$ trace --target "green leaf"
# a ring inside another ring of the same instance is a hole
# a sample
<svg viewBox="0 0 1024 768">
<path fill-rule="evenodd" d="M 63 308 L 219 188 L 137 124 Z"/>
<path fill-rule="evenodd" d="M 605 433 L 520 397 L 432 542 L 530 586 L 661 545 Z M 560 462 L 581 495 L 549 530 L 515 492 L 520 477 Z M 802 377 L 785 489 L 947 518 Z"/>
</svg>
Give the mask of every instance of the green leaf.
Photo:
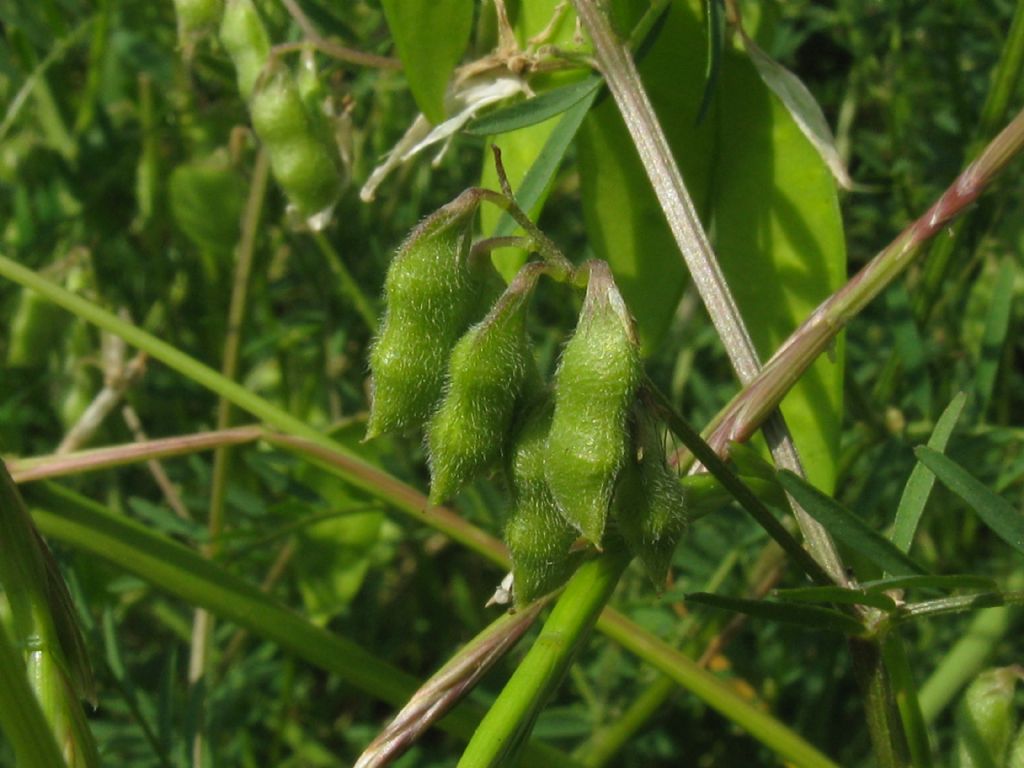
<svg viewBox="0 0 1024 768">
<path fill-rule="evenodd" d="M 898 575 L 924 574 L 925 570 L 881 535 L 867 526 L 863 521 L 837 502 L 791 472 L 783 471 L 779 473 L 780 482 L 789 494 L 804 508 L 806 512 L 823 525 L 836 540 L 848 546 L 890 573 Z"/>
<path fill-rule="evenodd" d="M 706 63 L 704 88 L 697 117 L 698 124 L 704 119 L 716 91 L 722 56 L 723 41 L 725 36 L 725 11 L 722 0 L 705 0 L 706 35 L 707 39 L 707 59 Z"/>
<path fill-rule="evenodd" d="M 894 526 L 889 538 L 895 546 L 904 552 L 908 552 L 934 483 L 936 476 L 921 463 L 917 463 L 904 488 L 895 517 Z M 938 420 L 928 443 L 929 447 L 939 452 L 944 450 L 966 403 L 966 395 L 960 392 L 950 403 Z"/>
<path fill-rule="evenodd" d="M 845 245 L 836 187 L 829 171 L 781 101 L 768 90 L 745 55 L 726 46 L 722 56 L 717 90 L 706 120 L 696 123 L 705 77 L 706 42 L 702 22 L 689 3 L 672 2 L 661 33 L 638 68 L 702 221 L 710 233 L 718 258 L 760 355 L 766 359 L 811 311 L 846 280 Z M 636 316 L 645 350 L 653 349 L 673 316 L 687 278 L 683 262 L 614 102 L 608 100 L 591 111 L 578 140 L 582 197 L 587 228 L 596 255 L 610 262 L 622 293 Z M 842 408 L 842 343 L 831 358 L 817 361 L 783 400 L 782 409 L 812 482 L 827 490 L 834 486 Z"/>
<path fill-rule="evenodd" d="M 778 599 L 797 602 L 825 602 L 843 604 L 867 605 L 887 611 L 893 611 L 896 607 L 896 603 L 890 596 L 877 592 L 873 592 L 862 589 L 851 589 L 835 586 L 818 586 L 812 587 L 776 590 L 774 594 Z"/>
<path fill-rule="evenodd" d="M 1014 294 L 1014 278 L 1016 267 L 1012 260 L 1006 259 L 1001 264 L 998 273 L 991 278 L 993 282 L 981 345 L 975 375 L 976 412 L 981 417 L 986 413 L 994 388 L 1008 333 Z"/>
<path fill-rule="evenodd" d="M 572 83 L 544 92 L 533 98 L 496 111 L 472 122 L 463 131 L 468 134 L 478 136 L 497 135 L 535 125 L 565 112 L 600 87 L 604 81 L 599 77 L 591 76 L 581 81 Z"/>
<path fill-rule="evenodd" d="M 821 607 L 723 596 L 707 593 L 695 593 L 686 596 L 686 602 L 744 614 L 757 618 L 798 625 L 810 629 L 837 632 L 848 635 L 863 635 L 864 628 L 856 619 L 838 611 Z"/>
<path fill-rule="evenodd" d="M 1024 516 L 1008 502 L 987 488 L 958 464 L 945 456 L 925 446 L 921 446 L 914 451 L 918 457 L 938 478 L 946 487 L 966 502 L 992 531 L 1017 551 L 1024 554 Z"/>
<path fill-rule="evenodd" d="M 447 87 L 453 71 L 465 52 L 472 26 L 474 5 L 473 0 L 382 0 L 385 15 L 410 88 L 418 106 L 429 121 L 437 126 L 446 116 L 444 101 Z"/>
<path fill-rule="evenodd" d="M 996 591 L 998 588 L 994 580 L 984 577 L 968 574 L 948 574 L 942 575 L 907 576 L 861 582 L 860 587 L 871 592 L 886 591 L 900 589 L 935 589 L 942 590 L 965 589 L 984 591 Z"/>
</svg>

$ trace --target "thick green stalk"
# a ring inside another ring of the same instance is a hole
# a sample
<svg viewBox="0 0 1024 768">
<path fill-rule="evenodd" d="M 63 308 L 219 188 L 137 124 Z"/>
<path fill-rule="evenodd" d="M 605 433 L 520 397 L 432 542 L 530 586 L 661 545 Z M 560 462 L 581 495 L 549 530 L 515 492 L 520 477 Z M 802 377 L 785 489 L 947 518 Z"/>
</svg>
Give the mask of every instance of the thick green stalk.
<svg viewBox="0 0 1024 768">
<path fill-rule="evenodd" d="M 23 768 L 55 768 L 66 765 L 38 702 L 26 678 L 25 669 L 20 653 L 10 638 L 2 622 L 0 622 L 0 680 L 4 681 L 0 694 L 0 726 L 13 749 L 17 765 Z"/>
<path fill-rule="evenodd" d="M 569 582 L 529 652 L 504 688 L 478 728 L 458 764 L 462 768 L 489 768 L 493 766 L 513 765 L 540 712 L 561 681 L 615 587 L 630 558 L 624 552 L 610 552 L 583 564 Z"/>
</svg>

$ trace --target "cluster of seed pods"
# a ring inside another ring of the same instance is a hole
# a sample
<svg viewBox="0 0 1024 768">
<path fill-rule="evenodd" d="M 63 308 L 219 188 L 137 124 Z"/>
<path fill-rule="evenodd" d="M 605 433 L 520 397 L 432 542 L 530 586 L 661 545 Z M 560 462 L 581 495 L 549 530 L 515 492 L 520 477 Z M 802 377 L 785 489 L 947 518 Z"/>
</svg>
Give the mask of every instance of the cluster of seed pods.
<svg viewBox="0 0 1024 768">
<path fill-rule="evenodd" d="M 480 301 L 490 260 L 471 258 L 472 222 L 485 192 L 470 189 L 416 227 L 396 253 L 385 280 L 385 313 L 381 331 L 370 352 L 372 395 L 367 437 L 395 430 L 425 429 L 431 477 L 430 502 L 442 503 L 473 478 L 495 467 L 504 468 L 512 498 L 504 536 L 513 561 L 515 601 L 522 606 L 564 584 L 587 552 L 622 545 L 638 557 L 657 586 L 663 585 L 673 552 L 687 525 L 686 502 L 678 479 L 667 466 L 659 426 L 639 402 L 643 375 L 634 323 L 606 263 L 592 260 L 577 269 L 587 288 L 574 333 L 563 349 L 552 387 L 545 386 L 538 371 L 525 324 L 533 288 L 543 274 L 558 274 L 542 262 L 529 262 L 486 311 Z"/>
</svg>

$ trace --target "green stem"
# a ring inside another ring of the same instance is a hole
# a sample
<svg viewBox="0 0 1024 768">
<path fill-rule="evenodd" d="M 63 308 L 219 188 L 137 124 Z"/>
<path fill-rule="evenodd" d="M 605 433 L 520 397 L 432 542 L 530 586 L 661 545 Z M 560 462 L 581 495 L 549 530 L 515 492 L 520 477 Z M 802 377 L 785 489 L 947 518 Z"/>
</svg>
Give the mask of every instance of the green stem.
<svg viewBox="0 0 1024 768">
<path fill-rule="evenodd" d="M 615 718 L 611 724 L 594 734 L 593 739 L 574 755 L 585 763 L 588 768 L 601 768 L 610 763 L 651 717 L 661 709 L 670 695 L 677 689 L 676 682 L 667 676 L 661 675 L 637 697 L 623 714 Z"/>
<path fill-rule="evenodd" d="M 371 333 L 376 334 L 378 329 L 377 313 L 372 303 L 365 294 L 334 247 L 330 243 L 322 233 L 313 231 L 312 236 L 333 274 L 339 280 L 338 287 L 351 301 L 355 310 Z"/>
<path fill-rule="evenodd" d="M 910 752 L 911 762 L 914 768 L 932 768 L 931 750 L 927 728 L 921 710 L 917 694 L 917 689 L 903 641 L 897 632 L 889 632 L 882 642 L 882 649 L 885 665 L 891 677 L 896 702 L 902 721 Z"/>
<path fill-rule="evenodd" d="M 672 407 L 666 396 L 649 381 L 646 387 L 654 399 L 657 407 L 669 428 L 704 466 L 733 496 L 740 504 L 768 534 L 804 571 L 807 575 L 819 584 L 831 584 L 832 580 L 829 575 L 815 559 L 808 554 L 750 489 Z"/>
<path fill-rule="evenodd" d="M 883 661 L 879 645 L 875 641 L 850 638 L 848 642 L 855 673 L 862 691 L 868 728 L 878 768 L 907 768 L 909 764 L 908 749 L 897 710 L 889 676 Z"/>
<path fill-rule="evenodd" d="M 630 558 L 623 552 L 609 552 L 583 564 L 569 582 L 532 647 L 484 718 L 458 763 L 461 768 L 483 768 L 513 764 L 521 746 L 525 743 L 540 712 L 561 681 L 616 585 Z"/>
<path fill-rule="evenodd" d="M 0 622 L 0 680 L 4 680 L 0 695 L 0 725 L 13 749 L 17 765 L 23 768 L 53 768 L 66 765 L 40 706 L 28 683 L 21 655 L 10 638 L 2 622 Z"/>
</svg>

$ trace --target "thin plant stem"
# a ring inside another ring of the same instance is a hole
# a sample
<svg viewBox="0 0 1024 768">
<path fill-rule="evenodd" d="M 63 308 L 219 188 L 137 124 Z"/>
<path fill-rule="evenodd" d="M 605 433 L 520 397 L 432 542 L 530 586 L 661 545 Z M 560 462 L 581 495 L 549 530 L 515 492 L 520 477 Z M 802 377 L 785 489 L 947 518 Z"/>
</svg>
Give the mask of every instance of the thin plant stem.
<svg viewBox="0 0 1024 768">
<path fill-rule="evenodd" d="M 25 667 L 20 654 L 1 621 L 0 624 L 0 677 L 4 682 L 0 695 L 0 726 L 14 752 L 17 765 L 26 768 L 57 768 L 66 765 L 38 701 L 27 681 Z"/>
<path fill-rule="evenodd" d="M 708 470 L 733 496 L 736 500 L 766 532 L 804 571 L 810 578 L 820 584 L 829 584 L 832 580 L 819 563 L 801 546 L 749 488 L 682 417 L 675 412 L 668 400 L 655 386 L 648 381 L 647 390 L 654 400 L 656 407 L 670 429 Z"/>
<path fill-rule="evenodd" d="M 853 667 L 865 699 L 864 706 L 875 759 L 879 768 L 908 768 L 910 764 L 909 752 L 905 737 L 899 717 L 889 675 L 883 662 L 880 645 L 876 642 L 850 637 L 848 644 L 853 662 Z"/>
<path fill-rule="evenodd" d="M 269 157 L 264 147 L 260 149 L 255 161 L 247 199 L 242 217 L 222 356 L 221 373 L 224 378 L 232 381 L 237 378 L 243 325 L 248 299 L 257 230 L 267 189 L 269 172 Z M 209 541 L 202 547 L 205 557 L 215 558 L 220 550 L 220 538 L 224 528 L 225 505 L 230 457 L 230 447 L 223 444 L 215 447 L 207 526 Z M 211 649 L 215 617 L 202 607 L 194 611 L 188 674 L 189 683 L 195 693 L 201 691 L 200 683 L 208 676 L 211 669 Z M 200 716 L 200 722 L 193 739 L 192 758 L 194 766 L 202 766 L 204 761 L 205 741 L 204 719 Z M 217 430 L 225 430 L 230 426 L 232 403 L 222 395 L 218 400 L 217 417 Z M 199 715 L 205 710 L 205 697 L 199 694 L 202 699 L 199 704 Z"/>
<path fill-rule="evenodd" d="M 329 267 L 334 275 L 338 280 L 338 286 L 342 293 L 348 297 L 357 313 L 371 333 L 377 333 L 378 327 L 377 312 L 374 308 L 373 304 L 361 289 L 335 248 L 330 243 L 322 233 L 313 231 L 312 236 L 318 248 L 325 258 Z"/>
<path fill-rule="evenodd" d="M 743 442 L 750 438 L 803 373 L 831 344 L 845 325 L 901 273 L 923 250 L 923 245 L 946 227 L 952 219 L 966 210 L 1024 146 L 1024 110 L 986 147 L 982 155 L 965 170 L 924 214 L 909 226 L 838 291 L 822 303 L 779 348 L 762 370 L 712 421 L 707 441 L 718 453 L 729 442 Z"/>
<path fill-rule="evenodd" d="M 917 695 L 917 689 L 902 637 L 896 632 L 889 632 L 882 642 L 883 659 L 891 677 L 897 707 L 902 719 L 904 732 L 906 736 L 913 768 L 929 768 L 933 765 L 927 727 L 924 721 Z"/>
<path fill-rule="evenodd" d="M 646 92 L 628 46 L 616 38 L 610 22 L 595 0 L 574 0 L 578 15 L 594 44 L 597 61 L 631 136 L 696 288 L 704 303 L 738 377 L 745 386 L 761 372 L 760 360 L 707 237 L 702 228 L 693 203 Z M 843 586 L 847 580 L 845 569 L 828 532 L 791 499 L 791 504 L 810 551 L 835 582 Z M 804 472 L 797 452 L 780 413 L 773 406 L 771 417 L 764 419 L 765 434 L 777 464 L 802 476 Z"/>
<path fill-rule="evenodd" d="M 622 749 L 649 720 L 664 706 L 666 701 L 678 688 L 676 682 L 664 675 L 660 675 L 657 679 L 646 687 L 633 701 L 627 709 L 605 728 L 594 735 L 593 740 L 587 743 L 584 749 L 576 752 L 575 756 L 586 764 L 587 768 L 601 768 L 611 762 Z"/>
<path fill-rule="evenodd" d="M 323 37 L 295 0 L 282 0 L 283 4 L 309 41 L 318 49 L 328 55 L 345 62 L 363 66 L 398 70 L 402 68 L 401 62 L 396 59 L 370 54 L 343 46 Z"/>
<path fill-rule="evenodd" d="M 561 681 L 615 587 L 630 558 L 623 552 L 607 552 L 601 556 L 584 563 L 570 580 L 531 648 L 482 721 L 458 763 L 461 768 L 484 768 L 513 764 L 521 748 L 526 742 L 538 715 Z"/>
</svg>

